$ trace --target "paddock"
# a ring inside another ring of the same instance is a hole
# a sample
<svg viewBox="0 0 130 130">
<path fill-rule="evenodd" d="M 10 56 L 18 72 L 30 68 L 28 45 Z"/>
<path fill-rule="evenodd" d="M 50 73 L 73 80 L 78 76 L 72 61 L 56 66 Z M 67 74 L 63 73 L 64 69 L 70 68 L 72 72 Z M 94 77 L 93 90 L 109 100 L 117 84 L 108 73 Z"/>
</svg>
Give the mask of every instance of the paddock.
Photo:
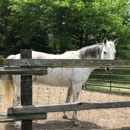
<svg viewBox="0 0 130 130">
<path fill-rule="evenodd" d="M 82 126 L 81 128 L 77 127 L 75 127 L 71 121 L 71 120 L 66 120 L 62 118 L 63 114 L 62 112 L 54 113 L 48 113 L 47 119 L 45 120 L 37 120 L 33 121 L 33 130 L 56 130 L 60 129 L 67 130 L 72 129 L 77 130 L 84 129 L 82 130 L 91 129 L 105 129 L 124 128 L 130 127 L 130 108 L 116 108 L 114 109 L 102 109 L 88 110 L 78 111 L 78 116 L 81 122 Z M 43 86 L 42 84 L 38 85 L 35 82 L 33 85 L 33 105 L 53 104 L 61 104 L 65 102 L 67 92 L 67 88 L 62 88 Z M 80 101 L 87 102 L 105 102 L 116 101 L 114 102 L 121 101 L 130 101 L 130 95 L 126 94 L 119 94 L 108 92 L 109 93 L 103 92 L 99 92 L 87 90 L 82 90 L 80 94 Z M 3 92 L 2 85 L 0 85 L 1 96 L 0 101 L 0 110 L 2 114 L 6 114 L 7 108 L 10 107 L 6 102 Z M 14 128 L 13 123 L 0 123 L 0 129 L 3 130 L 14 130 Z M 71 119 L 72 112 L 67 112 L 70 114 L 68 114 L 70 118 Z M 21 128 L 17 129 L 20 130 L 20 129 Z"/>
<path fill-rule="evenodd" d="M 80 94 L 80 101 L 78 105 L 82 105 L 82 102 L 92 103 L 92 104 L 96 102 L 96 103 L 100 104 L 100 107 L 86 110 L 78 111 L 78 115 L 80 122 L 81 120 L 82 127 L 75 127 L 71 119 L 72 112 L 67 112 L 69 116 L 69 119 L 62 119 L 63 113 L 61 112 L 55 112 L 48 111 L 46 120 L 33 120 L 33 125 L 32 130 L 49 129 L 55 130 L 62 129 L 78 129 L 76 130 L 83 129 L 91 129 L 89 130 L 96 129 L 122 129 L 120 128 L 128 129 L 130 128 L 129 124 L 130 120 L 130 106 L 129 102 L 130 100 L 129 93 L 125 94 L 124 93 L 106 92 L 102 92 L 85 89 L 86 90 L 83 89 Z M 43 106 L 53 104 L 60 104 L 62 108 L 62 106 L 65 101 L 67 93 L 67 88 L 59 87 L 54 87 L 46 86 L 41 84 L 37 84 L 35 81 L 32 86 L 33 86 L 33 99 L 32 106 L 35 105 L 41 105 Z M 92 66 L 96 65 L 104 67 L 105 66 L 113 66 L 117 67 L 118 66 L 129 67 L 129 61 L 95 61 L 88 61 L 82 60 L 82 62 L 76 61 L 68 61 L 64 60 L 61 65 L 61 61 L 55 62 L 57 61 L 47 61 L 46 63 L 44 59 L 44 65 L 53 67 L 60 66 L 79 66 L 79 62 L 81 66 Z M 23 62 L 20 61 L 22 60 L 15 61 L 11 60 L 9 61 L 5 61 L 5 65 L 8 66 L 6 65 L 12 66 L 12 65 L 16 66 L 16 64 L 22 66 L 29 66 L 33 64 L 33 66 L 38 64 L 43 66 L 43 61 L 35 62 L 37 61 L 31 60 L 23 60 Z M 6 114 L 7 112 L 7 108 L 11 107 L 6 102 L 3 90 L 2 84 L 2 80 L 1 79 L 0 91 L 1 95 L 0 96 L 0 108 L 1 114 Z M 7 71 L 11 73 L 18 74 L 18 70 L 20 70 L 19 74 L 21 73 L 25 75 L 30 73 L 32 74 L 32 66 L 30 70 L 26 68 L 26 70 L 24 67 L 18 68 L 13 69 L 9 67 L 8 69 L 2 69 L 3 73 L 7 73 Z M 1 122 L 0 127 L 3 130 L 14 130 L 14 128 L 13 123 L 2 123 Z M 106 104 L 110 103 L 112 102 L 116 103 L 113 105 L 111 103 L 111 109 L 109 105 L 109 108 L 103 107 Z M 16 110 L 16 108 L 10 108 L 14 110 L 15 117 L 17 117 Z M 36 72 L 36 68 L 33 68 L 35 72 Z M 105 108 L 103 109 L 99 109 L 101 107 Z M 71 111 L 76 110 L 76 107 L 75 109 L 71 110 Z M 117 102 L 122 102 L 122 104 L 121 104 Z M 26 117 L 29 116 L 27 113 Z M 124 104 L 123 102 L 127 102 Z M 40 64 L 38 63 L 41 62 Z M 129 83 L 128 86 L 130 85 Z M 115 104 L 117 105 L 116 107 Z M 124 108 L 119 108 L 122 107 Z"/>
</svg>

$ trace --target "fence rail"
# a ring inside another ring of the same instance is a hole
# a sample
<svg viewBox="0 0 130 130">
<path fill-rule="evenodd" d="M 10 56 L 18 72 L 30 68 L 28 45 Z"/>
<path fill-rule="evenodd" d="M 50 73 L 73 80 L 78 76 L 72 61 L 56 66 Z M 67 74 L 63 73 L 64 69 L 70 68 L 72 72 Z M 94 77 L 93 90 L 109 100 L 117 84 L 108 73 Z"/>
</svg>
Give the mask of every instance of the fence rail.
<svg viewBox="0 0 130 130">
<path fill-rule="evenodd" d="M 130 60 L 96 60 L 80 59 L 48 59 L 50 60 L 46 59 L 17 59 L 17 63 L 16 60 L 11 59 L 7 59 L 5 60 L 4 61 L 4 66 L 8 66 L 11 67 L 15 66 L 30 67 L 74 67 L 72 68 L 77 67 L 130 67 Z"/>
<path fill-rule="evenodd" d="M 21 75 L 43 75 L 47 74 L 47 68 L 43 67 L 38 67 L 40 68 L 37 67 L 33 68 L 29 67 L 31 68 L 24 67 L 20 68 L 22 67 L 0 67 L 0 74 L 2 75 L 6 74 Z"/>
<path fill-rule="evenodd" d="M 56 112 L 71 111 L 83 110 L 98 109 L 111 108 L 115 108 L 130 107 L 130 101 L 124 101 L 120 102 L 108 102 L 94 103 L 78 102 L 73 103 L 57 104 L 52 105 L 36 106 L 21 106 L 10 108 L 8 110 L 8 114 L 10 115 L 25 114 L 36 114 L 48 112 Z"/>
<path fill-rule="evenodd" d="M 87 82 L 86 83 L 86 88 L 93 86 L 96 87 L 103 89 L 104 88 L 110 88 L 110 92 L 113 89 L 119 89 L 126 90 L 124 89 L 129 90 L 130 88 L 130 87 L 125 86 L 128 84 L 130 84 L 130 79 L 129 81 L 130 75 L 130 68 L 115 68 L 113 72 L 114 73 L 109 74 L 105 74 L 104 68 L 99 68 L 92 72 Z M 99 77 L 101 78 L 96 78 Z M 116 71 L 116 75 L 115 73 Z"/>
</svg>

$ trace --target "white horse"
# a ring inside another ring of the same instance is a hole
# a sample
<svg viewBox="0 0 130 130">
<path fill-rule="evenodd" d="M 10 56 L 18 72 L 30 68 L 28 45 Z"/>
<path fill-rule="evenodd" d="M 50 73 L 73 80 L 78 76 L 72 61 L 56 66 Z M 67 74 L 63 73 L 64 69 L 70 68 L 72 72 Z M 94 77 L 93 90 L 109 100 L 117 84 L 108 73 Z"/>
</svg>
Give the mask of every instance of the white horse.
<svg viewBox="0 0 130 130">
<path fill-rule="evenodd" d="M 33 79 L 36 79 L 44 84 L 52 86 L 61 86 L 68 87 L 68 92 L 66 100 L 66 102 L 67 104 L 70 100 L 72 93 L 73 95 L 73 102 L 77 102 L 79 93 L 81 91 L 82 87 L 82 85 L 86 82 L 88 78 L 91 73 L 95 68 L 90 68 L 88 67 L 84 68 L 48 68 L 48 75 L 38 76 L 37 75 L 33 76 Z M 94 45 L 88 46 L 80 49 L 76 51 L 69 51 L 64 53 L 60 55 L 54 55 L 40 52 L 32 51 L 32 59 L 89 59 L 114 60 L 116 51 L 115 48 L 118 42 L 118 38 L 113 41 L 109 41 L 105 38 L 102 43 L 98 43 Z M 3 78 L 3 83 L 6 97 L 8 101 L 11 101 L 11 97 L 13 94 L 13 92 L 15 96 L 13 98 L 13 106 L 17 106 L 20 102 L 20 92 L 21 94 L 20 85 L 20 76 L 16 75 L 4 75 Z M 78 120 L 77 115 L 77 111 L 75 111 L 74 110 L 72 119 L 73 119 L 75 125 L 80 125 L 80 123 Z M 16 54 L 18 55 L 12 55 L 7 58 L 8 59 L 20 59 L 20 54 Z M 16 92 L 14 92 L 14 82 L 17 87 Z M 66 112 L 64 112 L 63 118 L 67 118 Z M 17 124 L 14 125 L 17 126 Z"/>
</svg>

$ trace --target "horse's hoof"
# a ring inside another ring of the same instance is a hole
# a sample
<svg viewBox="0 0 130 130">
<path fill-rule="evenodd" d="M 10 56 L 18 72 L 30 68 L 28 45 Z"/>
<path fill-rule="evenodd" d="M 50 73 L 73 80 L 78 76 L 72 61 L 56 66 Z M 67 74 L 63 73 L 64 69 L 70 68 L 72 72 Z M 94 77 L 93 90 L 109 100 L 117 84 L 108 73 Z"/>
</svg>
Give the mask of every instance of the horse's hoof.
<svg viewBox="0 0 130 130">
<path fill-rule="evenodd" d="M 74 125 L 78 127 L 81 127 L 81 125 L 80 121 L 74 121 Z"/>
<path fill-rule="evenodd" d="M 63 115 L 63 119 L 68 119 L 67 115 Z"/>
<path fill-rule="evenodd" d="M 15 130 L 16 129 L 20 128 L 20 123 L 19 122 L 15 122 L 14 125 Z"/>
</svg>

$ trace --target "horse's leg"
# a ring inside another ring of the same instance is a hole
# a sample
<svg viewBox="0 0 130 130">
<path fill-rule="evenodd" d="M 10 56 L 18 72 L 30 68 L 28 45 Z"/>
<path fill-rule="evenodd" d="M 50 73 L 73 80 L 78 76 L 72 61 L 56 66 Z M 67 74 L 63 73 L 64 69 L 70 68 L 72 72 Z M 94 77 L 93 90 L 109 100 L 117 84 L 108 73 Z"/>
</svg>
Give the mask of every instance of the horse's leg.
<svg viewBox="0 0 130 130">
<path fill-rule="evenodd" d="M 14 94 L 13 101 L 13 107 L 14 107 L 18 106 L 21 100 L 21 95 L 20 97 L 21 91 L 20 80 L 20 76 L 15 76 L 13 78 L 15 77 L 16 81 L 15 79 L 16 90 Z M 15 121 L 14 124 L 14 128 L 20 128 L 20 122 L 19 121 Z"/>
<path fill-rule="evenodd" d="M 78 102 L 78 100 L 79 94 L 82 88 L 82 84 L 76 81 L 75 80 L 72 84 L 73 94 L 73 102 Z M 77 117 L 77 111 L 74 111 L 73 114 L 72 118 L 74 122 L 75 125 L 77 126 L 81 126 L 80 122 Z"/>
<path fill-rule="evenodd" d="M 20 95 L 21 89 L 20 85 L 17 85 L 16 92 L 13 99 L 13 107 L 15 107 L 19 105 L 20 101 Z M 15 129 L 20 128 L 20 126 L 21 126 L 19 121 L 15 121 L 14 124 L 14 128 L 17 128 Z"/>
<path fill-rule="evenodd" d="M 13 98 L 13 106 L 18 106 L 21 100 L 21 95 L 20 97 L 21 92 L 20 81 L 20 76 L 14 76 L 14 78 L 13 76 L 16 87 L 16 91 Z"/>
<path fill-rule="evenodd" d="M 66 103 L 70 102 L 71 97 L 72 93 L 72 87 L 69 87 L 68 90 L 66 99 Z M 67 114 L 66 116 L 66 112 L 65 110 L 63 117 L 64 119 L 68 119 Z"/>
</svg>

